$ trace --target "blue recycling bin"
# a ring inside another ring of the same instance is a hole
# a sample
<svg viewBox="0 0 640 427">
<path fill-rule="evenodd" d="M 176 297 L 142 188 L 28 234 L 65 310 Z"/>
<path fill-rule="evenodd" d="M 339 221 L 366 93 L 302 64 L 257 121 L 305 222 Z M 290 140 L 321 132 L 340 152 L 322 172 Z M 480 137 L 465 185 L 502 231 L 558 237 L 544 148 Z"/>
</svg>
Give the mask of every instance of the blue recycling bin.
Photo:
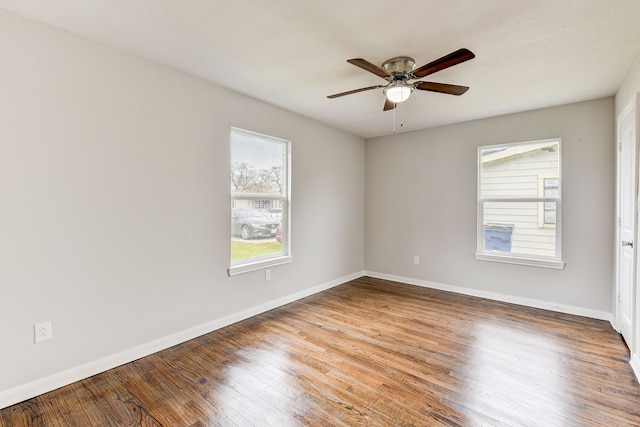
<svg viewBox="0 0 640 427">
<path fill-rule="evenodd" d="M 484 224 L 484 247 L 485 251 L 511 252 L 512 242 L 512 235 L 514 226 L 510 224 Z"/>
</svg>

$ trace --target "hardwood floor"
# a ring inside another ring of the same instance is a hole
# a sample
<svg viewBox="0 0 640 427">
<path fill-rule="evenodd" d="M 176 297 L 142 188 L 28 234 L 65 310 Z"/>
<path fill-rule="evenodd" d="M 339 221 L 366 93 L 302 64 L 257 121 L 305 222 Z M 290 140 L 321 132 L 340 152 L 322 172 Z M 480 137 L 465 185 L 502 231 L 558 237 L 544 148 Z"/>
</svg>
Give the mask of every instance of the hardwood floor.
<svg viewBox="0 0 640 427">
<path fill-rule="evenodd" d="M 539 310 L 369 278 L 363 278 L 271 311 L 0 411 L 0 426 L 109 426 L 132 425 L 155 426 L 432 426 L 640 426 L 640 387 L 628 365 L 629 352 L 620 338 L 607 322 Z"/>
</svg>

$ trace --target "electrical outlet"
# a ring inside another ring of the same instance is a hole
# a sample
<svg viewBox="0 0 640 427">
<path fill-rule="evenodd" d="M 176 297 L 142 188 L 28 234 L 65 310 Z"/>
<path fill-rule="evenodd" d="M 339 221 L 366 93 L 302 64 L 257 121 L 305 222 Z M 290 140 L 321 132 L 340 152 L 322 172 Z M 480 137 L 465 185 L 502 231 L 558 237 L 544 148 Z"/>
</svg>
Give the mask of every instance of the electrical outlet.
<svg viewBox="0 0 640 427">
<path fill-rule="evenodd" d="M 418 256 L 417 255 L 413 257 L 413 261 L 414 265 L 419 265 L 420 261 Z"/>
<path fill-rule="evenodd" d="M 46 322 L 40 323 L 34 325 L 34 339 L 35 343 L 38 343 L 52 339 L 52 325 L 50 320 Z"/>
<path fill-rule="evenodd" d="M 269 269 L 265 270 L 265 281 L 267 281 L 267 282 L 271 280 L 271 271 L 272 270 Z"/>
</svg>

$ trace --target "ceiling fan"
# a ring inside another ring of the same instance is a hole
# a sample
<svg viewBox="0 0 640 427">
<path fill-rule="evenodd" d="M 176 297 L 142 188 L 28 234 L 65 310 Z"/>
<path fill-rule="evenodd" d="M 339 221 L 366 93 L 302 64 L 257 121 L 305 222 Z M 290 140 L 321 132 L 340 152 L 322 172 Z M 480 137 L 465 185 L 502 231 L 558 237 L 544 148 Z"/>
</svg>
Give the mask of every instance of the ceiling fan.
<svg viewBox="0 0 640 427">
<path fill-rule="evenodd" d="M 395 108 L 397 104 L 406 101 L 414 90 L 420 90 L 436 92 L 453 95 L 463 95 L 470 87 L 442 83 L 419 81 L 411 83 L 409 81 L 421 78 L 474 58 L 475 54 L 466 48 L 462 48 L 414 70 L 415 61 L 412 57 L 402 56 L 392 58 L 384 62 L 381 67 L 361 58 L 349 59 L 348 62 L 388 81 L 387 85 L 376 85 L 353 90 L 328 96 L 329 99 L 375 89 L 383 88 L 383 92 L 386 96 L 386 101 L 383 110 L 387 111 Z"/>
</svg>

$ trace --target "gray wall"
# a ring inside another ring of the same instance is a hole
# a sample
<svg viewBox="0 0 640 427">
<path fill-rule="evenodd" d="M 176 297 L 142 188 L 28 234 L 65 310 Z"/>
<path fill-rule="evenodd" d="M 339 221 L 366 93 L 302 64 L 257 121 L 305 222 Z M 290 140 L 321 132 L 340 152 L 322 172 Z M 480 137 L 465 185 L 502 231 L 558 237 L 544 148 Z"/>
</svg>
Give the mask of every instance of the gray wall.
<svg viewBox="0 0 640 427">
<path fill-rule="evenodd" d="M 473 294 L 488 293 L 508 296 L 510 300 L 527 299 L 608 313 L 612 310 L 613 244 L 615 232 L 615 159 L 614 98 L 597 100 L 367 140 L 366 163 L 366 271 L 460 288 Z M 562 251 L 567 268 L 559 270 L 505 264 L 476 260 L 476 218 L 477 146 L 482 145 L 544 139 L 562 137 L 563 210 Z M 413 265 L 413 255 L 421 256 L 420 265 Z"/>
<path fill-rule="evenodd" d="M 3 83 L 0 99 L 0 304 L 0 404 L 11 390 L 48 377 L 74 378 L 68 371 L 88 363 L 104 367 L 103 358 L 126 359 L 128 350 L 195 328 L 238 314 L 325 286 L 331 286 L 364 270 L 364 140 L 139 58 L 0 10 L 0 79 Z M 272 268 L 272 280 L 266 284 L 263 271 L 228 278 L 230 225 L 229 134 L 231 125 L 292 140 L 292 235 L 293 263 Z M 52 320 L 54 340 L 33 345 L 33 324 Z"/>
<path fill-rule="evenodd" d="M 612 98 L 368 140 L 363 140 L 189 76 L 0 10 L 0 78 L 4 83 L 0 100 L 0 343 L 0 400 L 26 394 L 103 366 L 175 341 L 227 321 L 359 275 L 364 268 L 374 272 L 602 311 L 611 312 L 614 221 L 614 103 Z M 563 137 L 564 209 L 563 251 L 567 267 L 562 271 L 476 261 L 476 149 L 477 145 Z M 272 280 L 266 284 L 261 271 L 228 278 L 229 230 L 228 136 L 231 125 L 293 141 L 292 199 L 293 263 L 272 268 Z M 616 100 L 616 108 L 640 88 L 640 66 L 637 62 Z M 33 345 L 33 323 L 52 320 L 54 340 Z M 421 256 L 421 265 L 412 265 L 413 255 Z"/>
</svg>

